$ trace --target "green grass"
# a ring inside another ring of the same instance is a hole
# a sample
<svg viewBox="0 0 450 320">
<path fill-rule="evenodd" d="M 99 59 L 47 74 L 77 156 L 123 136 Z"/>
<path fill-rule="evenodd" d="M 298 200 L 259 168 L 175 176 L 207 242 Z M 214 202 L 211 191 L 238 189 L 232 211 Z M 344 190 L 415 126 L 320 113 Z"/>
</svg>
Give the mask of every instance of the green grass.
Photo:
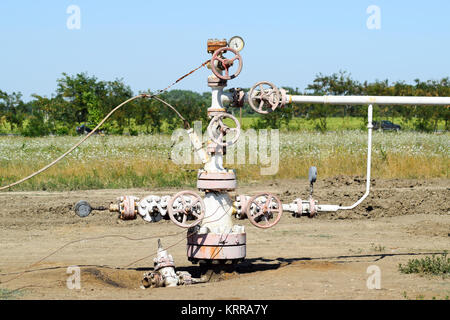
<svg viewBox="0 0 450 320">
<path fill-rule="evenodd" d="M 399 264 L 398 268 L 401 273 L 410 274 L 417 273 L 415 274 L 430 275 L 437 275 L 445 277 L 443 278 L 450 276 L 450 259 L 447 255 L 446 250 L 443 254 L 439 255 L 432 255 L 431 257 L 427 257 L 419 259 L 410 259 L 406 265 Z"/>
<path fill-rule="evenodd" d="M 333 131 L 358 130 L 365 129 L 367 125 L 367 118 L 357 117 L 341 117 L 340 116 L 327 118 L 327 131 Z M 283 131 L 317 131 L 317 120 L 307 119 L 304 117 L 293 117 L 288 124 L 283 123 L 279 129 Z M 413 124 L 414 120 L 406 122 L 400 117 L 385 117 L 381 118 L 377 117 L 373 121 L 388 120 L 393 122 L 393 123 L 401 125 L 402 129 L 408 131 L 414 130 Z M 252 116 L 244 116 L 240 118 L 238 113 L 234 114 L 240 121 L 241 127 L 244 129 L 255 127 L 256 123 L 262 118 L 258 115 Z M 2 128 L 0 125 L 0 134 L 12 133 L 15 134 L 20 134 L 20 130 L 11 128 L 10 125 Z M 162 120 L 160 128 L 160 132 L 164 134 L 170 134 L 172 130 L 169 127 L 169 122 Z M 146 125 L 133 125 L 133 129 L 142 134 L 146 133 Z M 439 120 L 437 127 L 438 132 L 445 130 L 445 120 Z M 126 127 L 123 132 L 124 135 L 130 135 L 130 128 Z M 70 130 L 69 134 L 76 135 L 75 129 L 75 125 Z M 230 119 L 226 119 L 224 121 L 227 125 L 231 125 L 232 123 Z M 181 121 L 178 126 L 181 128 Z"/>
<path fill-rule="evenodd" d="M 116 188 L 196 187 L 196 169 L 200 168 L 201 164 L 177 164 L 167 158 L 172 146 L 171 136 L 163 134 L 132 136 L 93 136 L 62 161 L 47 171 L 13 188 L 14 191 L 23 190 L 46 190 L 50 191 Z M 245 154 L 246 164 L 237 164 L 237 151 L 234 155 L 234 163 L 225 158 L 225 167 L 235 169 L 240 184 L 277 179 L 303 179 L 307 177 L 308 168 L 313 165 L 318 167 L 320 179 L 341 175 L 364 176 L 366 171 L 367 139 L 367 131 L 353 130 L 324 133 L 312 132 L 280 132 L 279 167 L 275 175 L 261 175 L 261 167 L 268 167 L 261 164 L 261 158 L 254 164 L 249 164 L 250 145 L 255 146 L 253 141 L 247 143 Z M 378 178 L 448 178 L 450 163 L 450 133 L 432 134 L 413 132 L 386 133 L 377 131 L 373 137 L 372 159 L 373 177 Z M 45 166 L 79 141 L 81 137 L 63 136 L 51 136 L 38 138 L 16 137 L 0 137 L 0 185 L 2 186 L 18 180 Z M 188 147 L 184 159 L 193 155 L 186 137 Z M 227 149 L 228 155 L 233 155 L 234 146 Z"/>
<path fill-rule="evenodd" d="M 324 234 L 316 234 L 318 235 L 313 234 L 315 235 L 308 235 L 308 237 L 320 238 L 324 238 L 329 239 L 333 237 L 332 235 Z"/>
<path fill-rule="evenodd" d="M 377 246 L 375 243 L 371 243 L 371 249 L 374 251 L 379 252 L 383 252 L 385 251 L 385 247 L 379 244 Z"/>
<path fill-rule="evenodd" d="M 359 117 L 331 117 L 327 119 L 327 130 L 330 131 L 353 130 L 360 130 L 366 128 L 368 119 Z M 287 125 L 283 124 L 280 129 L 282 130 L 299 131 L 316 131 L 316 122 L 313 120 L 309 120 L 302 117 L 293 117 Z M 375 119 L 373 121 L 388 120 L 396 124 L 399 124 L 405 130 L 414 130 L 412 123 L 413 122 L 405 123 L 401 117 L 389 118 Z M 259 117 L 258 116 L 252 117 L 242 117 L 241 126 L 244 128 L 249 128 L 258 121 Z M 438 122 L 437 130 L 445 130 L 445 121 L 442 120 Z M 236 117 L 240 119 L 238 115 Z"/>
<path fill-rule="evenodd" d="M 367 127 L 366 118 L 358 117 L 331 117 L 327 119 L 327 131 L 358 130 L 364 129 Z M 293 117 L 287 125 L 283 123 L 280 128 L 280 130 L 295 131 L 317 131 L 316 126 L 316 121 L 307 119 L 303 117 Z M 242 128 L 245 129 L 252 128 L 260 118 L 260 116 L 243 116 L 242 120 L 237 113 L 235 116 L 240 122 Z M 378 118 L 373 121 L 388 120 L 393 122 L 393 123 L 401 125 L 403 130 L 415 130 L 411 122 L 405 123 L 401 117 L 396 117 L 390 118 Z M 161 132 L 165 133 L 169 132 L 167 121 L 162 121 Z M 445 129 L 445 121 L 441 120 L 438 123 L 437 130 L 440 131 Z M 136 126 L 139 132 L 145 132 L 145 126 Z M 233 122 L 229 119 L 225 119 L 224 123 L 230 126 Z M 124 133 L 128 133 L 128 129 L 125 129 Z"/>
<path fill-rule="evenodd" d="M 406 300 L 423 300 L 425 299 L 425 295 L 421 294 L 417 295 L 416 296 L 415 298 L 408 296 L 407 292 L 405 290 L 402 295 Z M 432 295 L 431 300 L 449 300 L 449 295 L 441 296 L 437 295 L 439 296 L 433 296 Z"/>
<path fill-rule="evenodd" d="M 0 288 L 0 300 L 7 300 L 16 298 L 23 295 L 23 290 L 12 290 Z"/>
</svg>

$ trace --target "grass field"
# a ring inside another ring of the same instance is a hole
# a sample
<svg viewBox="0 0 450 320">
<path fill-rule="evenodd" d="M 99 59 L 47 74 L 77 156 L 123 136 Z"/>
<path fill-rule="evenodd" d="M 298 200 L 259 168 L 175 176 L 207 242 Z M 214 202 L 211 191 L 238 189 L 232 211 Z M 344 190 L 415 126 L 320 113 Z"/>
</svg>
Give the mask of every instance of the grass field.
<svg viewBox="0 0 450 320">
<path fill-rule="evenodd" d="M 347 117 L 331 117 L 327 119 L 327 130 L 331 131 L 350 130 L 362 130 L 366 128 L 367 124 L 367 118 Z M 281 127 L 282 130 L 297 131 L 315 131 L 316 121 L 306 119 L 303 117 L 295 117 L 290 120 L 288 124 L 283 124 Z M 392 117 L 379 119 L 377 118 L 373 121 L 388 120 L 399 125 L 405 130 L 413 130 L 413 122 L 405 123 L 401 117 Z M 242 117 L 241 123 L 243 128 L 248 128 L 260 118 L 258 117 Z M 445 121 L 438 121 L 437 130 L 441 131 L 445 129 Z"/>
<path fill-rule="evenodd" d="M 327 131 L 365 130 L 367 126 L 366 118 L 350 117 L 329 117 L 327 120 Z M 313 132 L 318 131 L 316 127 L 317 123 L 317 120 L 307 119 L 304 117 L 293 117 L 287 124 L 283 122 L 279 129 L 282 131 L 304 131 Z M 241 119 L 238 113 L 234 115 L 240 120 L 241 126 L 244 129 L 256 127 L 257 122 L 262 119 L 258 116 L 243 116 Z M 401 125 L 403 131 L 414 131 L 413 120 L 406 123 L 401 117 L 387 118 L 375 118 L 374 121 L 385 120 L 389 120 L 396 124 Z M 10 124 L 5 124 L 0 121 L 0 136 L 10 134 L 17 135 L 21 135 L 20 129 L 16 128 L 12 129 Z M 167 121 L 163 120 L 160 127 L 160 132 L 167 134 L 172 132 Z M 137 125 L 133 124 L 133 130 L 142 134 L 148 133 L 145 125 Z M 440 120 L 437 125 L 437 131 L 445 131 L 445 121 Z M 69 131 L 68 135 L 77 135 L 76 130 L 76 124 Z M 130 134 L 130 128 L 125 127 L 123 131 L 124 134 Z M 228 125 L 232 125 L 232 121 L 229 119 L 225 119 L 225 123 Z M 87 124 L 91 127 L 95 126 L 92 124 Z M 28 123 L 27 119 L 24 124 Z"/>
<path fill-rule="evenodd" d="M 196 186 L 196 170 L 200 165 L 178 165 L 167 158 L 171 149 L 171 135 L 162 135 L 118 136 L 94 136 L 54 167 L 42 174 L 14 188 L 14 190 L 66 190 L 112 188 L 189 186 Z M 264 180 L 306 177 L 309 166 L 317 165 L 320 178 L 341 175 L 365 175 L 367 139 L 367 132 L 356 130 L 323 133 L 309 132 L 280 132 L 280 164 L 278 172 L 274 175 L 260 175 L 260 164 L 229 165 L 236 170 L 240 184 Z M 432 178 L 443 177 L 448 178 L 450 160 L 450 133 L 430 134 L 412 132 L 386 133 L 375 132 L 373 139 L 373 178 Z M 59 137 L 27 138 L 23 137 L 0 137 L 0 184 L 5 185 L 21 178 L 44 166 L 71 147 L 80 137 L 65 136 Z"/>
</svg>

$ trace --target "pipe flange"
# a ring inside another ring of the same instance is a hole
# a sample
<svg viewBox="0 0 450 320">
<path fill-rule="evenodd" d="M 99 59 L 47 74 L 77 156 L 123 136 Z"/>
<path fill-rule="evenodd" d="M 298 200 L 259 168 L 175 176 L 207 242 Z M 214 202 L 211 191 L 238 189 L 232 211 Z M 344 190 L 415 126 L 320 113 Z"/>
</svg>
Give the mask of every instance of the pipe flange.
<svg viewBox="0 0 450 320">
<path fill-rule="evenodd" d="M 303 212 L 303 206 L 302 201 L 301 199 L 297 199 L 296 202 L 297 207 L 297 211 L 294 216 L 297 217 L 301 217 Z"/>
<path fill-rule="evenodd" d="M 119 218 L 123 220 L 132 220 L 136 219 L 138 210 L 138 206 L 139 198 L 132 196 L 123 196 L 118 198 L 119 214 L 120 212 Z"/>
<path fill-rule="evenodd" d="M 289 103 L 289 101 L 287 101 L 287 90 L 286 90 L 282 88 L 279 89 L 279 90 L 281 94 L 281 97 L 280 108 L 284 108 L 287 103 Z"/>
<path fill-rule="evenodd" d="M 310 196 L 309 203 L 309 217 L 312 218 L 316 215 L 317 211 L 317 207 L 315 203 L 315 200 L 311 197 Z"/>
<path fill-rule="evenodd" d="M 227 80 L 220 79 L 217 77 L 213 75 L 212 75 L 208 77 L 207 85 L 212 88 L 219 87 L 226 87 L 227 85 Z"/>
</svg>

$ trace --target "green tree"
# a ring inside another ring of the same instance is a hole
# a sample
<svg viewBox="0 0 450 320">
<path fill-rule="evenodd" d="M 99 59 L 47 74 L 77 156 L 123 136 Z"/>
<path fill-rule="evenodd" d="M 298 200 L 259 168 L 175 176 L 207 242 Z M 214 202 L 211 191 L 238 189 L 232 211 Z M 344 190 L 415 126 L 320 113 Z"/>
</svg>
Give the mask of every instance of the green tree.
<svg viewBox="0 0 450 320">
<path fill-rule="evenodd" d="M 65 106 L 65 113 L 66 121 L 77 124 L 88 121 L 89 109 L 88 103 L 93 103 L 92 96 L 102 97 L 106 96 L 107 91 L 106 88 L 106 84 L 102 81 L 98 81 L 96 77 L 92 76 L 93 77 L 88 76 L 87 73 L 79 73 L 74 76 L 70 76 L 63 72 L 63 77 L 57 80 L 57 98 L 62 98 L 69 103 Z M 88 91 L 90 94 L 87 95 Z"/>
<path fill-rule="evenodd" d="M 8 94 L 0 90 L 0 117 L 5 117 L 3 118 L 15 128 L 20 128 L 26 116 L 27 106 L 22 99 L 22 94 L 19 92 L 15 92 Z"/>
<path fill-rule="evenodd" d="M 363 91 L 362 85 L 357 81 L 352 79 L 350 74 L 345 71 L 339 71 L 338 73 L 334 73 L 330 76 L 326 76 L 321 73 L 317 75 L 312 84 L 308 85 L 306 89 L 308 91 L 313 95 L 361 95 Z M 316 129 L 323 131 L 327 131 L 327 118 L 334 116 L 338 113 L 338 107 L 324 104 L 313 104 L 309 106 L 308 117 L 316 121 Z M 344 117 L 355 114 L 357 106 L 344 106 Z"/>
</svg>

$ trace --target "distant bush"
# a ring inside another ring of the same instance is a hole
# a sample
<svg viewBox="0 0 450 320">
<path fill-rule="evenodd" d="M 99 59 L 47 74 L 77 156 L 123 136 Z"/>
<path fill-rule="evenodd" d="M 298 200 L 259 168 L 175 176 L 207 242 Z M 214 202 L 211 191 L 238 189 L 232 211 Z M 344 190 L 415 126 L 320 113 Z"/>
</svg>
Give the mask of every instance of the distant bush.
<svg viewBox="0 0 450 320">
<path fill-rule="evenodd" d="M 124 128 L 118 124 L 119 123 L 115 120 L 105 123 L 102 127 L 102 128 L 106 133 L 116 135 L 122 135 L 124 131 Z"/>
<path fill-rule="evenodd" d="M 5 116 L 1 117 L 0 118 L 0 134 L 4 134 L 11 133 L 12 129 L 12 128 L 11 124 L 7 121 Z"/>
<path fill-rule="evenodd" d="M 130 124 L 128 128 L 128 131 L 131 136 L 137 136 L 139 133 L 139 129 L 137 125 L 136 126 L 136 121 L 135 119 L 131 119 L 130 122 Z"/>
<path fill-rule="evenodd" d="M 64 124 L 58 124 L 60 123 L 56 124 L 53 130 L 52 130 L 54 134 L 59 135 L 68 135 L 73 134 L 73 129 L 68 127 L 68 126 Z"/>
<path fill-rule="evenodd" d="M 50 130 L 47 124 L 44 120 L 42 116 L 38 115 L 31 115 L 27 120 L 29 121 L 24 122 L 21 132 L 22 135 L 29 137 L 35 137 L 48 135 L 50 132 Z"/>
<path fill-rule="evenodd" d="M 409 274 L 414 273 L 422 274 L 441 275 L 445 277 L 450 276 L 450 258 L 447 257 L 447 251 L 440 255 L 432 255 L 432 257 L 427 257 L 420 259 L 412 259 L 404 266 L 401 264 L 399 264 L 399 272 Z"/>
</svg>

